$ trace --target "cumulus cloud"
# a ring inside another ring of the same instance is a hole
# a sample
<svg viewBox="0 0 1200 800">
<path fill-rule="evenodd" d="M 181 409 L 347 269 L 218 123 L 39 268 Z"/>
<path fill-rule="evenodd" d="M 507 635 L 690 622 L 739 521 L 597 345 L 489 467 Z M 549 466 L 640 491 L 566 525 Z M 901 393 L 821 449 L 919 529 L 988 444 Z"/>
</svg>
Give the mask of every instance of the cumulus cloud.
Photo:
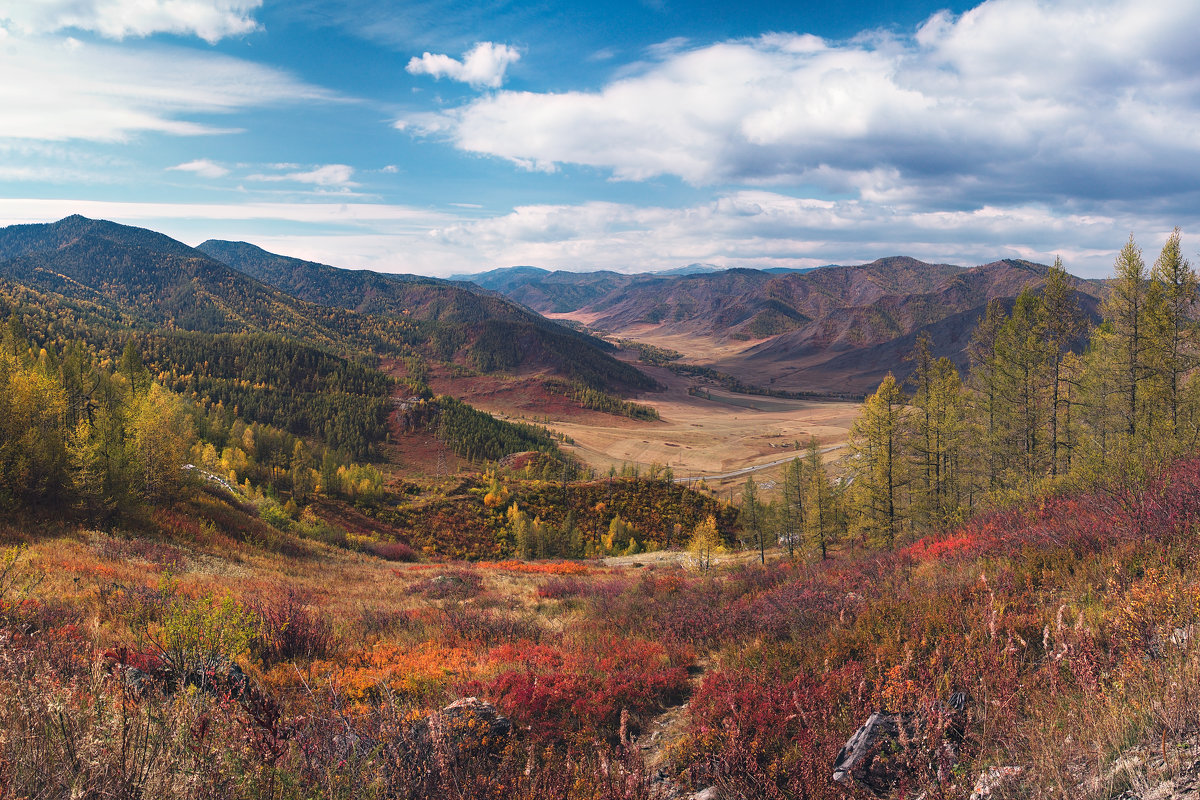
<svg viewBox="0 0 1200 800">
<path fill-rule="evenodd" d="M 476 88 L 482 87 L 497 88 L 503 84 L 508 67 L 520 59 L 520 51 L 508 45 L 489 42 L 479 42 L 459 60 L 446 55 L 426 52 L 420 57 L 412 57 L 405 70 L 414 75 L 428 75 L 439 79 L 444 77 L 457 81 L 467 83 Z"/>
<path fill-rule="evenodd" d="M 24 34 L 45 34 L 69 29 L 86 30 L 108 38 L 144 37 L 159 33 L 193 35 L 212 43 L 229 36 L 245 34 L 259 27 L 251 14 L 261 6 L 262 0 L 0 0 L 0 26 Z"/>
<path fill-rule="evenodd" d="M 824 200 L 797 197 L 766 190 L 724 192 L 712 200 L 678 208 L 599 202 L 570 205 L 529 205 L 489 217 L 465 203 L 462 212 L 366 202 L 136 203 L 0 197 L 0 225 L 52 220 L 76 213 L 150 227 L 194 244 L 208 238 L 245 239 L 273 251 L 346 267 L 441 275 L 518 264 L 570 269 L 612 269 L 624 272 L 648 271 L 700 262 L 729 266 L 761 267 L 864 263 L 888 255 L 909 255 L 932 262 L 972 265 L 1010 256 L 1049 263 L 1058 253 L 1073 274 L 1095 277 L 1111 274 L 1114 256 L 1131 230 L 1148 255 L 1158 251 L 1174 223 L 1183 225 L 1185 249 L 1195 249 L 1200 228 L 1200 210 L 1163 223 L 1152 208 L 1139 213 L 1116 210 L 1057 213 L 1037 203 L 899 214 L 884 206 L 852 199 Z"/>
<path fill-rule="evenodd" d="M 175 171 L 189 172 L 205 178 L 219 178 L 228 175 L 230 171 L 226 168 L 210 160 L 204 159 L 198 159 L 176 165 L 168 168 L 168 170 Z"/>
<path fill-rule="evenodd" d="M 501 91 L 446 111 L 408 116 L 397 125 L 417 134 L 445 138 L 464 151 L 500 157 L 532 170 L 571 164 L 599 168 L 624 181 L 674 175 L 693 185 L 740 183 L 817 186 L 823 191 L 916 208 L 1125 198 L 1135 201 L 1187 192 L 1200 178 L 1200 52 L 1188 39 L 1200 25 L 1200 6 L 1191 0 L 1167 0 L 1148 6 L 1138 0 L 990 0 L 960 16 L 939 12 L 909 36 L 868 33 L 846 42 L 829 42 L 810 35 L 777 34 L 664 52 L 661 58 L 594 91 L 545 93 Z"/>
<path fill-rule="evenodd" d="M 855 199 L 827 200 L 791 196 L 764 190 L 725 192 L 713 200 L 681 208 L 644 207 L 620 203 L 594 202 L 572 205 L 535 205 L 518 207 L 510 213 L 482 219 L 465 219 L 433 230 L 430 237 L 443 247 L 464 252 L 463 260 L 480 265 L 530 264 L 571 269 L 655 270 L 696 262 L 761 268 L 774 266 L 809 267 L 832 263 L 864 263 L 887 255 L 909 255 L 929 261 L 974 265 L 1002 258 L 1024 258 L 1048 263 L 1060 253 L 1073 273 L 1094 276 L 1110 274 L 1115 251 L 1131 229 L 1148 249 L 1159 246 L 1170 229 L 1150 210 L 1138 215 L 1112 209 L 1103 213 L 1061 213 L 1037 203 L 963 210 L 932 210 L 899 214 L 887 206 Z M 1177 221 L 1189 230 L 1200 224 L 1200 215 L 1194 212 Z"/>
<path fill-rule="evenodd" d="M 306 100 L 334 100 L 333 93 L 303 83 L 284 72 L 231 57 L 173 47 L 143 47 L 134 49 L 100 42 L 73 47 L 37 37 L 10 37 L 0 49 L 0 109 L 0 139 L 122 141 L 143 132 L 191 135 L 222 133 L 230 129 L 192 120 L 197 115 L 227 114 L 243 110 Z"/>
</svg>

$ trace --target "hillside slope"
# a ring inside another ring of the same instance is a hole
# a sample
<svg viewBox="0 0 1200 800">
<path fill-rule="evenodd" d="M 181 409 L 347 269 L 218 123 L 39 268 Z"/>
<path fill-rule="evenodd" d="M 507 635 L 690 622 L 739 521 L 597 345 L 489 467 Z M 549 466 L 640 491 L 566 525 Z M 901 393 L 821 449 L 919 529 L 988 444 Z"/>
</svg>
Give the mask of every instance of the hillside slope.
<svg viewBox="0 0 1200 800">
<path fill-rule="evenodd" d="M 595 388 L 622 391 L 653 389 L 654 382 L 633 367 L 611 357 L 611 345 L 553 322 L 496 294 L 438 279 L 345 269 L 273 254 L 248 243 L 208 240 L 197 249 L 258 280 L 312 303 L 417 323 L 427 334 L 431 354 L 442 359 L 463 361 L 485 372 L 547 370 L 579 380 Z"/>
</svg>

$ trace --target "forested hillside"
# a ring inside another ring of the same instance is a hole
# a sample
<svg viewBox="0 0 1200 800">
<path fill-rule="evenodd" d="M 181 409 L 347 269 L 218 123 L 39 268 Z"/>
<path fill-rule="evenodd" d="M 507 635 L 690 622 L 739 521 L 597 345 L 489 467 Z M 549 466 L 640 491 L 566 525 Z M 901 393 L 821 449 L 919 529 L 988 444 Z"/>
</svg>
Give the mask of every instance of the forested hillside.
<svg viewBox="0 0 1200 800">
<path fill-rule="evenodd" d="M 418 366 L 431 341 L 447 333 L 439 322 L 413 320 L 397 304 L 380 316 L 305 302 L 248 277 L 183 244 L 154 232 L 73 216 L 58 223 L 0 229 L 0 315 L 6 323 L 4 371 L 0 374 L 0 408 L 6 412 L 0 454 L 4 469 L 1 503 L 8 509 L 40 508 L 66 498 L 66 509 L 85 518 L 112 518 L 186 494 L 184 464 L 190 462 L 251 495 L 265 491 L 296 505 L 315 495 L 359 501 L 381 498 L 385 475 L 375 465 L 385 460 L 394 395 L 430 394 L 418 379 L 402 387 L 377 369 L 379 355 L 399 356 Z M 441 398 L 437 434 L 466 459 L 480 461 L 537 448 L 558 459 L 557 445 L 541 430 L 500 421 L 449 398 Z M 489 305 L 476 308 L 479 325 L 491 325 Z M 569 334 L 580 348 L 591 348 L 582 336 Z M 604 356 L 623 371 L 641 374 Z M 602 386 L 612 376 L 592 376 Z"/>
<path fill-rule="evenodd" d="M 541 368 L 584 382 L 593 389 L 623 391 L 652 389 L 655 383 L 635 368 L 611 358 L 613 347 L 605 342 L 551 322 L 501 296 L 468 289 L 449 282 L 415 276 L 386 275 L 364 270 L 348 270 L 276 255 L 246 243 L 209 240 L 200 245 L 198 249 L 244 273 L 295 296 L 320 305 L 403 320 L 420 331 L 430 355 L 441 360 L 459 360 L 485 372 Z"/>
</svg>

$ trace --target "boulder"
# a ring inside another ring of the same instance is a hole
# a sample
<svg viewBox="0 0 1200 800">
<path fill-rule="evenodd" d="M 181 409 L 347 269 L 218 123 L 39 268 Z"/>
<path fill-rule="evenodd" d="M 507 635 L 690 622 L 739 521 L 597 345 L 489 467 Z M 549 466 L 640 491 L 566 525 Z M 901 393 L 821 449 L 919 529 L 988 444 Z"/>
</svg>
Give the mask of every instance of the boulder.
<svg viewBox="0 0 1200 800">
<path fill-rule="evenodd" d="M 410 734 L 414 748 L 421 755 L 437 754 L 454 759 L 472 756 L 495 755 L 502 751 L 510 736 L 512 728 L 511 721 L 500 714 L 493 704 L 474 697 L 467 697 L 457 701 L 416 724 Z"/>
<path fill-rule="evenodd" d="M 834 763 L 833 781 L 847 787 L 856 785 L 882 798 L 894 791 L 923 759 L 940 778 L 946 777 L 957 761 L 957 747 L 965 733 L 967 695 L 957 692 L 945 703 L 936 703 L 926 713 L 875 711 L 850 738 L 840 751 Z"/>
</svg>

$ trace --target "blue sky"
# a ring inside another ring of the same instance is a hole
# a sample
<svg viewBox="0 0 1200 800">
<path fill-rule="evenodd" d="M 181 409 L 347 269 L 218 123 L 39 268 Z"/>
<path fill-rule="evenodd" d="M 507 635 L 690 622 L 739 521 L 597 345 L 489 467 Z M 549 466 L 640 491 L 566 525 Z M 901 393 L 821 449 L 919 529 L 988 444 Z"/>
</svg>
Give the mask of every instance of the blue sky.
<svg viewBox="0 0 1200 800">
<path fill-rule="evenodd" d="M 243 239 L 279 252 L 343 266 L 442 275 L 520 264 L 569 269 L 655 270 L 694 262 L 757 267 L 857 263 L 897 254 L 965 265 L 1011 256 L 1049 261 L 1058 253 L 1076 274 L 1107 275 L 1115 253 L 1132 231 L 1151 257 L 1174 225 L 1188 233 L 1200 227 L 1200 56 L 1200 5 L 1191 0 L 1060 0 L 990 0 L 980 5 L 911 1 L 743 3 L 661 0 L 468 3 L 449 0 L 0 0 L 0 224 L 49 221 L 75 212 L 150 227 L 195 244 L 207 238 Z"/>
</svg>

